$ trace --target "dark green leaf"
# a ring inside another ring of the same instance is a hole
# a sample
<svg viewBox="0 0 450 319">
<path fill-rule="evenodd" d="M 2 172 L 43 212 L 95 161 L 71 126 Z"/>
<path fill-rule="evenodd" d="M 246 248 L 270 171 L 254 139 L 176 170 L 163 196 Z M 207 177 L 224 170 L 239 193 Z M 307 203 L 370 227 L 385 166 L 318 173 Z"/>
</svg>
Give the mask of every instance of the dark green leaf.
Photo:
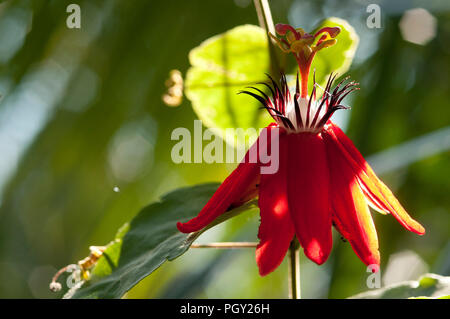
<svg viewBox="0 0 450 319">
<path fill-rule="evenodd" d="M 93 277 L 80 288 L 71 298 L 120 298 L 130 289 L 141 280 L 150 274 L 166 261 L 175 259 L 184 253 L 198 236 L 206 230 L 238 214 L 254 207 L 254 202 L 249 202 L 238 208 L 229 211 L 218 218 L 205 229 L 199 232 L 188 234 L 183 234 L 176 229 L 176 222 L 183 222 L 195 217 L 216 190 L 218 185 L 214 183 L 184 188 L 172 192 L 164 196 L 161 201 L 150 205 L 145 208 L 130 222 L 129 229 L 123 237 L 122 243 L 118 238 L 107 247 L 106 254 L 99 261 L 93 272 Z M 127 230 L 118 232 L 122 234 Z M 120 255 L 116 254 L 120 251 Z"/>
</svg>

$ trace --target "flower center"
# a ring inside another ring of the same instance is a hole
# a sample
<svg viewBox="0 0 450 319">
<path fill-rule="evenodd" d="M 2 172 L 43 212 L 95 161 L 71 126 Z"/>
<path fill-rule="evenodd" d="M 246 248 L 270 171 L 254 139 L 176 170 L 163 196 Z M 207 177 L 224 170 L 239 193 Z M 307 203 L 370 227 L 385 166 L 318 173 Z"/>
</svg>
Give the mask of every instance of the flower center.
<svg viewBox="0 0 450 319">
<path fill-rule="evenodd" d="M 292 53 L 296 58 L 299 68 L 301 79 L 301 97 L 306 98 L 308 94 L 308 80 L 312 61 L 316 53 L 321 49 L 332 46 L 337 42 L 335 38 L 340 32 L 340 27 L 325 27 L 319 30 L 313 35 L 307 33 L 301 28 L 296 29 L 287 24 L 277 24 L 275 27 L 277 34 L 281 36 L 281 39 L 270 33 L 269 34 L 276 42 L 283 52 Z"/>
<path fill-rule="evenodd" d="M 300 97 L 298 100 L 298 104 L 300 116 L 300 121 L 297 121 L 296 108 L 294 101 L 290 100 L 287 106 L 286 111 L 286 117 L 290 120 L 294 127 L 296 133 L 302 131 L 305 132 L 317 132 L 321 130 L 321 128 L 316 126 L 324 116 L 326 112 L 325 107 L 321 107 L 319 102 L 312 97 Z"/>
<path fill-rule="evenodd" d="M 280 83 L 281 87 L 269 76 L 272 85 L 265 83 L 260 83 L 266 86 L 273 93 L 271 98 L 261 90 L 255 87 L 248 87 L 260 93 L 245 90 L 240 92 L 251 96 L 258 100 L 274 119 L 278 125 L 286 129 L 288 133 L 296 133 L 305 132 L 320 133 L 327 122 L 336 110 L 348 108 L 340 103 L 351 92 L 358 89 L 357 87 L 358 83 L 351 81 L 344 84 L 348 77 L 343 79 L 331 90 L 336 74 L 331 74 L 325 87 L 324 92 L 320 99 L 316 99 L 316 82 L 310 95 L 311 96 L 301 97 L 299 91 L 299 78 L 297 74 L 297 78 L 295 94 L 292 97 L 288 86 L 285 75 L 282 74 Z"/>
<path fill-rule="evenodd" d="M 271 83 L 259 83 L 266 86 L 272 94 L 271 98 L 261 90 L 255 87 L 249 87 L 260 94 L 248 90 L 240 92 L 252 96 L 258 100 L 278 124 L 289 133 L 311 132 L 316 134 L 321 132 L 324 126 L 336 110 L 348 108 L 341 104 L 342 100 L 350 93 L 357 89 L 358 83 L 351 81 L 344 84 L 348 77 L 341 81 L 332 89 L 336 74 L 331 74 L 320 98 L 317 98 L 317 85 L 313 76 L 313 89 L 308 95 L 308 80 L 311 63 L 317 51 L 335 44 L 336 38 L 340 31 L 340 27 L 326 27 L 319 30 L 314 35 L 310 35 L 300 28 L 295 29 L 291 26 L 286 24 L 276 24 L 276 32 L 283 37 L 278 38 L 269 33 L 271 37 L 275 40 L 283 51 L 293 53 L 299 65 L 301 87 L 299 83 L 299 74 L 297 74 L 295 92 L 292 97 L 284 74 L 281 75 L 280 86 L 269 76 Z"/>
</svg>

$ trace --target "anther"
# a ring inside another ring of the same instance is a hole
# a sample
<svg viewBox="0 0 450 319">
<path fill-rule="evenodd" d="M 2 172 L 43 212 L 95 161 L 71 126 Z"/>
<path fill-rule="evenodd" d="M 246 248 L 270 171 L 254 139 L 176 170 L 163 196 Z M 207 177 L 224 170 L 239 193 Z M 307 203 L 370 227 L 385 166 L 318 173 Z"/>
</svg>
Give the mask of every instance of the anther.
<svg viewBox="0 0 450 319">
<path fill-rule="evenodd" d="M 70 264 L 70 265 L 64 267 L 57 272 L 52 279 L 51 284 L 50 282 L 49 288 L 51 291 L 56 292 L 60 291 L 62 289 L 62 285 L 56 281 L 58 280 L 58 279 L 63 273 L 68 272 L 74 272 L 72 271 L 78 268 L 78 265 L 74 264 Z"/>
</svg>

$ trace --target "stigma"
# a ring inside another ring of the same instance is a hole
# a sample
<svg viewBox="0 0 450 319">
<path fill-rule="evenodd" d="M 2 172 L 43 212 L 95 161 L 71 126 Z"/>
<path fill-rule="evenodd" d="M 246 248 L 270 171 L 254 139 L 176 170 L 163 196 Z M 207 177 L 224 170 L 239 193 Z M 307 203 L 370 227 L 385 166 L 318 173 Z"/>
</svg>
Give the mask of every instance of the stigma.
<svg viewBox="0 0 450 319">
<path fill-rule="evenodd" d="M 325 27 L 312 34 L 307 33 L 301 28 L 295 28 L 287 24 L 277 24 L 275 27 L 276 33 L 281 37 L 279 38 L 269 32 L 269 36 L 275 41 L 283 52 L 293 54 L 298 64 L 301 78 L 301 88 L 300 93 L 302 98 L 306 98 L 308 94 L 308 82 L 312 60 L 317 52 L 325 48 L 330 47 L 336 44 L 337 40 L 335 39 L 339 34 L 341 30 L 339 27 Z"/>
</svg>

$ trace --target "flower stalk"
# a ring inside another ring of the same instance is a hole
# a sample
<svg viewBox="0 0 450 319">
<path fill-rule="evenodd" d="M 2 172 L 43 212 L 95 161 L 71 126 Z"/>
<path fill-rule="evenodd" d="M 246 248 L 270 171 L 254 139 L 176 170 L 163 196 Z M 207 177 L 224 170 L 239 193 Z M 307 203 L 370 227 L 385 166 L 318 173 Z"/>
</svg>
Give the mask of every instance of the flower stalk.
<svg viewBox="0 0 450 319">
<path fill-rule="evenodd" d="M 289 299 L 301 299 L 300 275 L 300 269 L 299 248 L 299 244 L 297 240 L 293 240 L 289 248 L 289 263 L 288 267 L 289 285 Z"/>
<path fill-rule="evenodd" d="M 217 243 L 201 244 L 193 244 L 192 243 L 191 248 L 208 248 L 225 249 L 246 248 L 256 248 L 258 244 L 259 243 L 251 242 L 215 242 Z"/>
</svg>

